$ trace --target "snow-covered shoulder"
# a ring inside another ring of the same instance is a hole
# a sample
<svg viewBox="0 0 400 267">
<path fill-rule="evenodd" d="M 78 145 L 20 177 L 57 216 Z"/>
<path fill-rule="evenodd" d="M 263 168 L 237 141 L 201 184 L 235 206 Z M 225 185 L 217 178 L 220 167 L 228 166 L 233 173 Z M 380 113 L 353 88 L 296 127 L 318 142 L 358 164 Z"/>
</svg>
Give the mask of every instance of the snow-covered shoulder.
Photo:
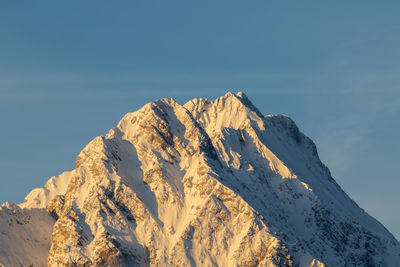
<svg viewBox="0 0 400 267">
<path fill-rule="evenodd" d="M 67 171 L 58 176 L 54 176 L 49 179 L 43 188 L 37 188 L 31 191 L 25 198 L 23 203 L 19 204 L 20 207 L 24 209 L 31 209 L 35 208 L 40 209 L 40 208 L 45 209 L 48 204 L 58 195 L 61 195 L 65 194 L 68 185 L 71 179 L 75 174 L 75 170 L 71 171 Z"/>
</svg>

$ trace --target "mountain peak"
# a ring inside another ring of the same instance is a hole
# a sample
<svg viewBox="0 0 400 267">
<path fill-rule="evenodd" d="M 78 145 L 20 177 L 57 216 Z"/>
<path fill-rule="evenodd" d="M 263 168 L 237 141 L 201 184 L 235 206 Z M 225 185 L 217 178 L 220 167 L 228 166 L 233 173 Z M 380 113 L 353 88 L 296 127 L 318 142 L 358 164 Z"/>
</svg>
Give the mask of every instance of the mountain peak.
<svg viewBox="0 0 400 267">
<path fill-rule="evenodd" d="M 6 203 L 0 207 L 0 225 L 2 232 L 2 241 L 0 245 L 0 263 L 7 266 L 30 265 L 40 266 L 93 265 L 126 266 L 164 266 L 168 265 L 201 266 L 349 266 L 395 266 L 400 260 L 400 247 L 398 241 L 378 222 L 362 210 L 343 192 L 330 175 L 329 170 L 320 162 L 314 143 L 304 135 L 290 118 L 284 115 L 263 115 L 242 92 L 235 94 L 230 92 L 215 100 L 197 98 L 182 105 L 170 98 L 160 99 L 146 105 L 137 111 L 128 113 L 103 137 L 97 137 L 80 152 L 76 161 L 76 169 L 51 178 L 43 188 L 33 190 L 20 205 Z"/>
</svg>

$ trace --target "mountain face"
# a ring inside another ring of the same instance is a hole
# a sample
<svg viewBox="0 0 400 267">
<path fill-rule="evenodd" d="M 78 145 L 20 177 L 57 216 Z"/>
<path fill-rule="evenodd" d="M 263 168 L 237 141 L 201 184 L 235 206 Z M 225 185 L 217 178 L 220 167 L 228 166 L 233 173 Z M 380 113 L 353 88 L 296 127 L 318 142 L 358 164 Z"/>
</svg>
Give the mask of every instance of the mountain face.
<svg viewBox="0 0 400 267">
<path fill-rule="evenodd" d="M 222 266 L 400 266 L 400 244 L 381 224 L 365 212 L 343 192 L 319 158 L 314 143 L 302 133 L 291 119 L 284 115 L 263 116 L 244 94 L 228 94 L 216 100 L 194 99 L 183 106 L 171 99 L 163 99 L 147 104 L 138 111 L 126 114 L 118 124 L 105 135 L 92 140 L 79 154 L 76 160 L 76 169 L 51 178 L 43 188 L 34 189 L 19 206 L 7 201 L 0 209 L 0 262 L 5 266 Z"/>
</svg>

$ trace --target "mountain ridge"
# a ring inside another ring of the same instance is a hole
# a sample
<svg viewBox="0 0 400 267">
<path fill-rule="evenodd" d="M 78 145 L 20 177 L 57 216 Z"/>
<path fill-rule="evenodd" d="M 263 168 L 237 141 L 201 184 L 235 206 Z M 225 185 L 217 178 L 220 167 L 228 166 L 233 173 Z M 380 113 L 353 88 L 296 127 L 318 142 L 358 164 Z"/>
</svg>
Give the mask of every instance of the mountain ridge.
<svg viewBox="0 0 400 267">
<path fill-rule="evenodd" d="M 96 137 L 77 156 L 75 170 L 51 178 L 43 188 L 33 190 L 19 206 L 7 202 L 0 207 L 0 228 L 10 240 L 0 245 L 0 262 L 7 266 L 18 264 L 39 266 L 100 265 L 124 266 L 129 265 L 246 266 L 343 266 L 396 266 L 400 260 L 400 247 L 398 241 L 377 221 L 362 210 L 335 182 L 326 166 L 320 161 L 315 144 L 303 134 L 289 117 L 284 115 L 263 115 L 243 93 L 234 94 L 230 92 L 216 100 L 193 99 L 182 105 L 171 99 L 161 99 L 147 104 L 136 112 L 127 113 L 116 126 L 103 137 Z M 34 247 L 41 248 L 36 252 L 23 255 L 15 247 L 20 247 L 27 251 Z M 17 232 L 21 234 L 14 241 L 9 237 Z"/>
</svg>

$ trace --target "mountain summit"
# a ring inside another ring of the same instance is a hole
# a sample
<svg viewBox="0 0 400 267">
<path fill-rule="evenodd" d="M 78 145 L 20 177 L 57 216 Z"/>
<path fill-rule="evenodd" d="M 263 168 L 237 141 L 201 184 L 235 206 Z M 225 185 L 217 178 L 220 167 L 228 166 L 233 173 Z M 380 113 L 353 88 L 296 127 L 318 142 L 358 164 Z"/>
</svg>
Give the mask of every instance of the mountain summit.
<svg viewBox="0 0 400 267">
<path fill-rule="evenodd" d="M 228 94 L 213 101 L 206 99 L 194 99 L 182 106 L 172 99 L 162 99 L 148 104 L 139 110 L 125 115 L 119 123 L 104 136 L 96 137 L 77 156 L 76 169 L 51 178 L 43 188 L 34 189 L 19 206 L 6 201 L 0 208 L 0 263 L 6 266 L 231 266 L 400 266 L 400 244 L 380 223 L 365 212 L 352 201 L 333 179 L 327 167 L 321 163 L 314 143 L 302 133 L 291 119 L 284 115 L 263 115 L 243 93 Z"/>
</svg>

